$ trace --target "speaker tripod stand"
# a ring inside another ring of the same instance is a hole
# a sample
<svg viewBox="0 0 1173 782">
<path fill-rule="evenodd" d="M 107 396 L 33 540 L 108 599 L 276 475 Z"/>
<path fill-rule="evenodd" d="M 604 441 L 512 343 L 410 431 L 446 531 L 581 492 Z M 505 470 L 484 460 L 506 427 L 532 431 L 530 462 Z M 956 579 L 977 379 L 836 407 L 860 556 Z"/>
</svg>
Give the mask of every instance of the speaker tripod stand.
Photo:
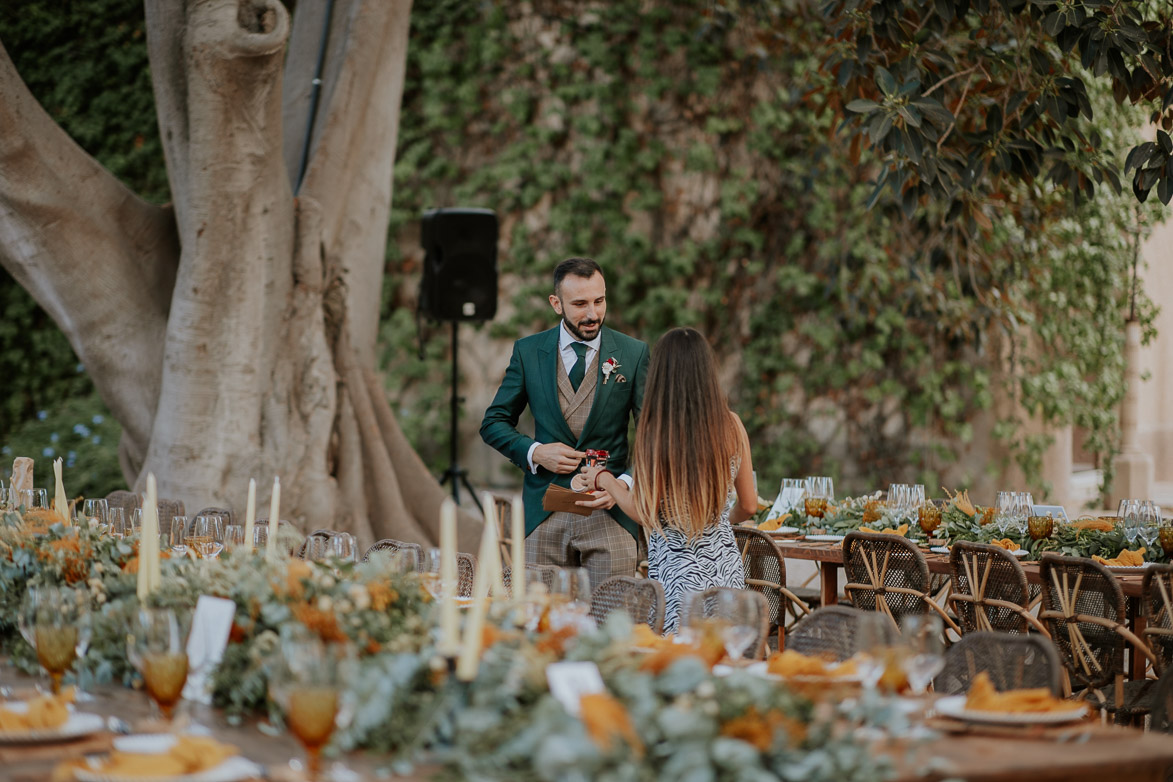
<svg viewBox="0 0 1173 782">
<path fill-rule="evenodd" d="M 463 486 L 475 502 L 477 494 L 468 478 L 466 470 L 459 465 L 458 454 L 458 420 L 460 404 L 464 399 L 458 395 L 458 321 L 451 321 L 451 374 L 450 397 L 450 463 L 440 479 L 441 486 L 450 483 L 453 500 L 460 505 L 460 487 Z"/>
</svg>

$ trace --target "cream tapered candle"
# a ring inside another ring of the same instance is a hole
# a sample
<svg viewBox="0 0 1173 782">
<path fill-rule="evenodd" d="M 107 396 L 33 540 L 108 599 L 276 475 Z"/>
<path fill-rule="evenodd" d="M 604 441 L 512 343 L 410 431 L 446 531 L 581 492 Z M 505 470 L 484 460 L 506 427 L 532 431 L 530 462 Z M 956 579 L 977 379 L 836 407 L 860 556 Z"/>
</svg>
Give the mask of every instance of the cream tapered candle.
<svg viewBox="0 0 1173 782">
<path fill-rule="evenodd" d="M 440 508 L 441 587 L 442 586 L 440 654 L 446 657 L 454 657 L 460 651 L 458 608 L 456 602 L 458 588 L 456 552 L 456 504 L 451 498 L 445 496 Z"/>
<path fill-rule="evenodd" d="M 500 577 L 499 558 L 493 559 L 498 546 L 495 524 L 486 523 L 483 529 L 482 537 L 473 589 L 473 603 L 469 612 L 462 641 L 461 651 L 456 670 L 457 677 L 463 681 L 471 681 L 476 678 L 483 641 L 483 632 L 489 604 L 488 594 L 493 580 Z M 494 561 L 496 564 L 496 576 L 494 572 Z"/>
<path fill-rule="evenodd" d="M 56 513 L 61 517 L 62 524 L 70 527 L 71 523 L 67 497 L 63 486 L 62 471 L 62 459 L 58 458 L 52 462 L 55 476 L 55 495 L 54 504 Z"/>
<path fill-rule="evenodd" d="M 256 495 L 256 483 L 255 479 L 250 478 L 246 510 L 246 518 L 244 532 L 244 537 L 246 549 L 251 552 L 254 548 L 254 533 L 255 517 Z"/>
<path fill-rule="evenodd" d="M 514 576 L 512 579 L 513 597 L 518 602 L 524 601 L 526 589 L 525 568 L 525 544 L 523 503 L 521 495 L 515 495 L 512 502 L 511 557 Z"/>
<path fill-rule="evenodd" d="M 149 473 L 147 479 L 147 500 L 142 510 L 143 514 L 140 547 L 145 545 L 147 549 L 148 592 L 152 592 L 161 586 L 161 576 L 159 542 L 159 526 L 157 496 L 157 483 L 154 475 Z"/>
<path fill-rule="evenodd" d="M 276 540 L 279 528 L 280 492 L 280 486 L 279 477 L 275 477 L 272 491 L 270 512 L 268 524 L 268 533 L 266 545 L 266 559 L 273 560 L 276 556 Z"/>
<path fill-rule="evenodd" d="M 480 558 L 487 556 L 497 563 L 495 570 L 490 567 L 489 572 L 491 577 L 489 581 L 494 597 L 499 598 L 506 597 L 503 578 L 503 572 L 501 566 L 500 549 L 497 522 L 495 517 L 496 505 L 494 498 L 489 492 L 482 492 L 482 504 L 485 523 L 485 532 L 482 539 L 482 550 L 484 535 L 491 534 L 495 544 L 487 554 L 483 552 L 478 560 L 478 570 L 490 563 Z"/>
</svg>

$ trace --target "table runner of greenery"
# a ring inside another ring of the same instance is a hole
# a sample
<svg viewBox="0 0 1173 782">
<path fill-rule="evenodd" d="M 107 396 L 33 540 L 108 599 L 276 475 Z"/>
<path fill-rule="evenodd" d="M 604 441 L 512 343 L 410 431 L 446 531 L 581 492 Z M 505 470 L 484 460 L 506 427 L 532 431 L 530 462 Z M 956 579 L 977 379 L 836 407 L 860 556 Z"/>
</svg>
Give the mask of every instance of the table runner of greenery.
<svg viewBox="0 0 1173 782">
<path fill-rule="evenodd" d="M 349 717 L 335 738 L 335 748 L 387 752 L 391 763 L 405 766 L 425 752 L 449 778 L 654 780 L 662 775 L 699 780 L 844 780 L 885 778 L 891 769 L 841 726 L 881 721 L 890 732 L 902 725 L 899 715 L 874 702 L 848 715 L 742 672 L 716 678 L 698 658 L 684 656 L 660 670 L 644 670 L 645 656 L 632 654 L 632 627 L 624 615 L 613 616 L 601 629 L 576 635 L 566 630 L 519 630 L 506 610 L 494 612 L 478 677 L 468 684 L 456 681 L 435 649 L 434 605 L 412 574 L 389 574 L 384 562 L 303 561 L 286 557 L 275 563 L 243 551 L 231 551 L 214 560 L 175 558 L 162 561 L 163 587 L 147 599 L 153 605 L 191 611 L 201 593 L 232 599 L 238 607 L 227 651 L 213 676 L 214 702 L 232 715 L 279 714 L 267 698 L 267 673 L 288 630 L 305 627 L 327 641 L 349 641 L 354 651 L 346 695 Z M 0 641 L 12 662 L 29 674 L 38 667 L 16 624 L 22 597 L 29 585 L 68 585 L 89 591 L 94 628 L 85 666 L 96 680 L 138 684 L 126 657 L 126 628 L 140 605 L 135 593 L 137 539 L 103 536 L 96 528 L 52 526 L 39 535 L 24 528 L 20 514 L 8 513 L 0 521 Z M 560 660 L 588 660 L 597 663 L 608 692 L 584 707 L 582 719 L 569 715 L 548 692 L 545 665 Z"/>
</svg>

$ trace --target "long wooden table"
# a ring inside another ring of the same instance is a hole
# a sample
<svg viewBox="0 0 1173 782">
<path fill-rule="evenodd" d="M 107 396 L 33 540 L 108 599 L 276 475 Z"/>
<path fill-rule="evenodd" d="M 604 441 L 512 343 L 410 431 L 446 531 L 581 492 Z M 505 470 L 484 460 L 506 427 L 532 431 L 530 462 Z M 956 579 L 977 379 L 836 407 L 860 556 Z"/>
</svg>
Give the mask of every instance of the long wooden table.
<svg viewBox="0 0 1173 782">
<path fill-rule="evenodd" d="M 843 551 L 841 543 L 774 537 L 785 558 L 817 562 L 820 567 L 820 597 L 823 605 L 833 605 L 839 603 L 839 577 L 843 564 Z M 1125 596 L 1129 628 L 1139 637 L 1143 631 L 1144 621 L 1141 600 L 1143 576 L 1114 574 Z M 930 573 L 949 575 L 951 571 L 948 555 L 923 551 Z M 1135 654 L 1129 644 L 1129 673 L 1132 679 L 1143 679 L 1146 674 L 1146 658 L 1141 654 Z M 1040 570 L 1037 562 L 1021 562 L 1028 583 L 1041 584 Z"/>
<path fill-rule="evenodd" d="M 929 782 L 958 778 L 976 782 L 1047 782 L 1051 780 L 1100 781 L 1126 778 L 1130 782 L 1160 782 L 1173 766 L 1173 736 L 1140 732 L 1136 729 L 1086 725 L 1071 731 L 1017 729 L 996 737 L 980 732 L 947 735 L 912 746 L 882 741 L 874 748 L 891 758 L 900 782 Z M 218 710 L 186 704 L 192 719 L 211 729 L 216 739 L 238 746 L 242 755 L 265 766 L 265 779 L 281 780 L 297 778 L 289 772 L 288 759 L 303 757 L 299 746 L 286 734 L 270 735 L 259 730 L 257 720 L 248 720 L 232 726 Z M 49 779 L 62 761 L 108 751 L 112 735 L 105 733 L 95 737 L 60 744 L 27 746 L 0 746 L 0 778 L 8 782 L 41 782 Z M 102 686 L 93 689 L 94 700 L 79 705 L 79 710 L 128 721 L 135 730 L 150 716 L 146 694 L 115 686 Z M 388 778 L 378 770 L 387 760 L 381 756 L 359 752 L 346 755 L 345 764 L 365 782 Z M 0 677 L 0 685 L 28 690 L 32 681 L 7 669 Z M 412 776 L 394 778 L 418 781 L 430 778 L 437 768 L 419 765 Z"/>
</svg>

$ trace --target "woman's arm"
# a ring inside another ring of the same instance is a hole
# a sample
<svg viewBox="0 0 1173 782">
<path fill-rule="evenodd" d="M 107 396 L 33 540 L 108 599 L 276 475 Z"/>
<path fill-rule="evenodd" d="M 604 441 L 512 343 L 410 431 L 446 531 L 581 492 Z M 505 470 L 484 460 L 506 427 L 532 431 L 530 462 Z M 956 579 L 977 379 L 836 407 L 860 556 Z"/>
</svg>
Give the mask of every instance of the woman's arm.
<svg viewBox="0 0 1173 782">
<path fill-rule="evenodd" d="M 572 488 L 578 491 L 598 489 L 607 491 L 622 511 L 638 523 L 643 523 L 638 514 L 631 491 L 625 483 L 603 468 L 584 466 L 582 471 L 572 479 Z M 587 505 L 590 500 L 576 502 L 579 505 Z"/>
<path fill-rule="evenodd" d="M 753 477 L 753 468 L 748 435 L 742 422 L 735 412 L 729 412 L 736 423 L 736 427 L 741 445 L 740 456 L 740 467 L 734 482 L 737 499 L 730 515 L 730 523 L 736 525 L 754 516 L 758 506 Z"/>
</svg>

